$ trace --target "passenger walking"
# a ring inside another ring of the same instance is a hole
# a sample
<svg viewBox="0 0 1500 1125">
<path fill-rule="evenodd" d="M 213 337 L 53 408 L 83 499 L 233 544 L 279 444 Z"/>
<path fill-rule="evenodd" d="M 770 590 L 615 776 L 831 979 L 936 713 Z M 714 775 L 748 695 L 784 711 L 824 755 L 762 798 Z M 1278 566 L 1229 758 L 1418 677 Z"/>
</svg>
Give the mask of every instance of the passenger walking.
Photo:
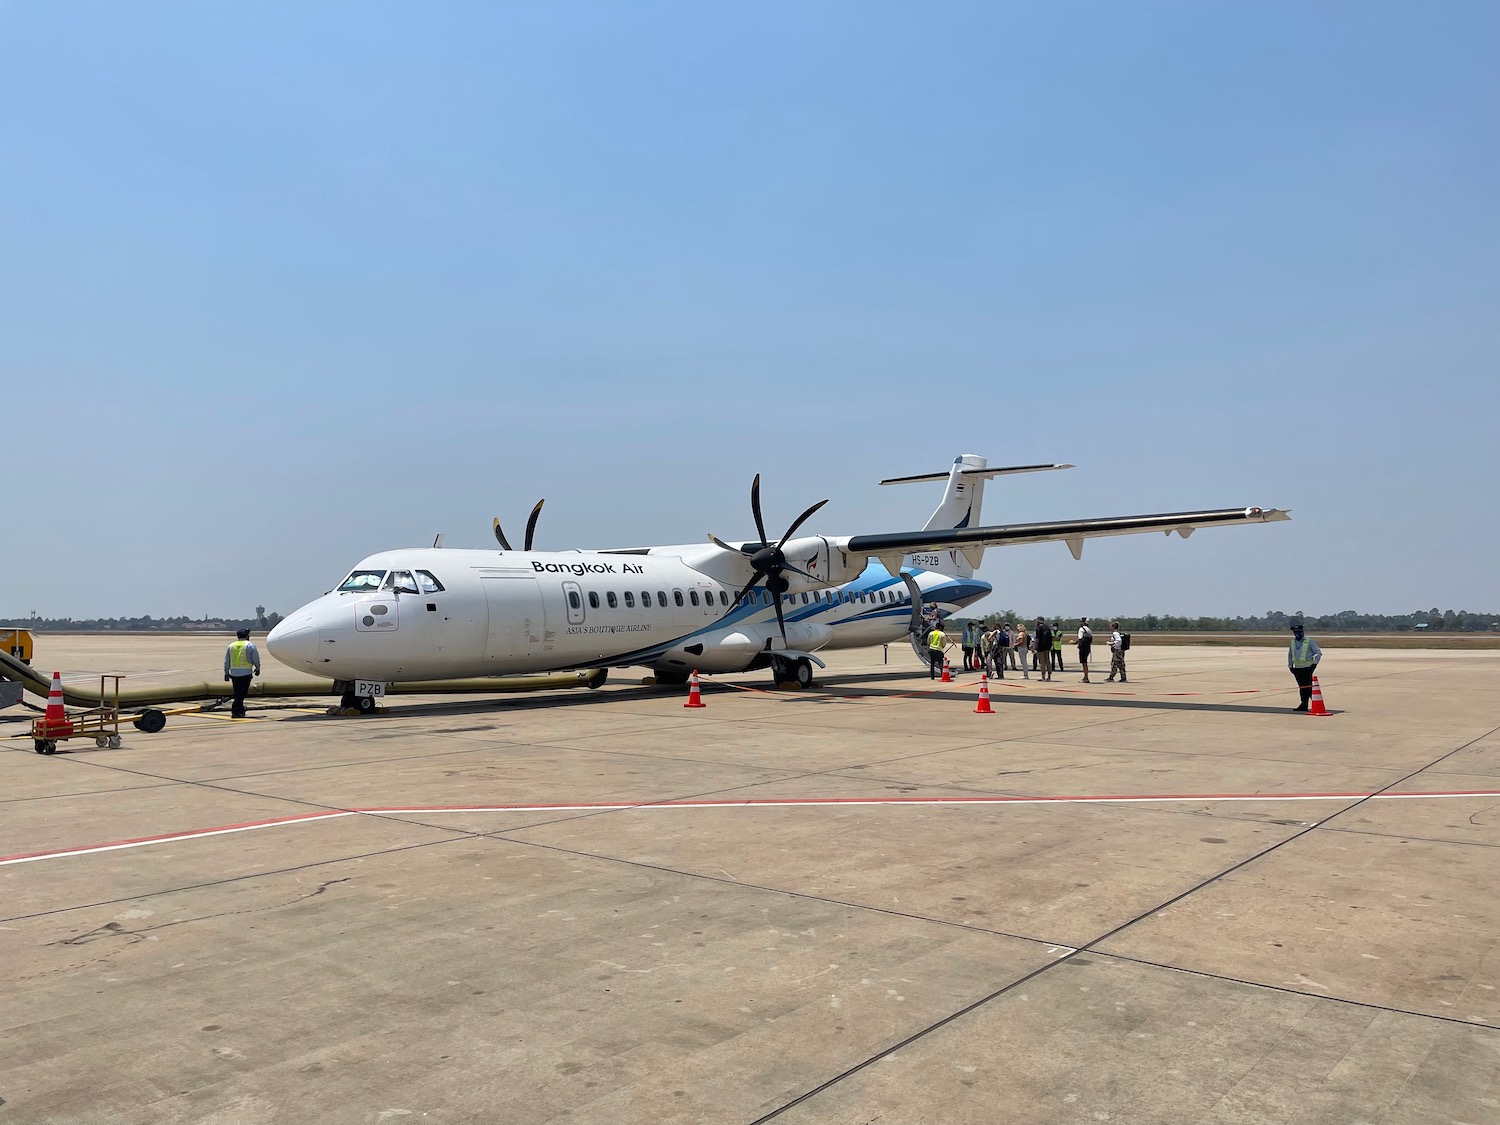
<svg viewBox="0 0 1500 1125">
<path fill-rule="evenodd" d="M 1053 670 L 1058 671 L 1063 670 L 1063 634 L 1060 621 L 1054 623 L 1052 627 L 1052 648 Z"/>
<path fill-rule="evenodd" d="M 941 669 L 947 644 L 947 639 L 940 623 L 935 622 L 927 638 L 928 653 L 930 664 L 930 679 L 936 679 Z"/>
<path fill-rule="evenodd" d="M 961 647 L 964 671 L 971 671 L 975 669 L 974 654 L 976 644 L 978 628 L 974 622 L 966 620 L 961 633 Z"/>
<path fill-rule="evenodd" d="M 1016 634 L 1017 628 L 1015 623 L 1009 623 L 1007 627 L 1007 659 L 1012 670 L 1018 669 L 1018 662 L 1016 654 Z"/>
<path fill-rule="evenodd" d="M 1123 683 L 1127 682 L 1125 662 L 1125 638 L 1119 628 L 1119 621 L 1111 621 L 1111 631 L 1110 644 L 1111 660 L 1110 671 L 1106 682 L 1114 682 L 1118 674 L 1119 682 Z"/>
<path fill-rule="evenodd" d="M 1013 637 L 1014 645 L 1014 650 L 1018 655 L 1020 667 L 1024 678 L 1029 680 L 1030 660 L 1030 654 L 1029 650 L 1030 640 L 1024 622 L 1016 626 L 1016 631 Z"/>
<path fill-rule="evenodd" d="M 1039 668 L 1043 682 L 1050 682 L 1052 677 L 1053 635 L 1051 627 L 1047 624 L 1044 617 L 1039 616 L 1036 621 L 1034 633 L 1034 648 L 1040 659 Z"/>
<path fill-rule="evenodd" d="M 1080 623 L 1077 635 L 1078 658 L 1082 669 L 1082 683 L 1090 683 L 1088 672 L 1088 665 L 1092 642 L 1092 632 L 1085 617 L 1080 619 Z"/>
<path fill-rule="evenodd" d="M 987 665 L 990 676 L 1000 679 L 1004 679 L 1003 631 L 999 623 L 995 622 L 990 625 L 988 633 Z"/>
<path fill-rule="evenodd" d="M 1293 710 L 1303 712 L 1308 711 L 1312 693 L 1312 680 L 1321 659 L 1321 650 L 1315 641 L 1305 635 L 1303 621 L 1293 621 L 1290 626 L 1293 636 L 1288 653 L 1288 666 L 1300 690 L 1300 702 Z"/>
<path fill-rule="evenodd" d="M 246 718 L 245 701 L 253 677 L 261 674 L 261 665 L 257 649 L 249 640 L 250 633 L 249 629 L 239 629 L 236 635 L 237 639 L 227 647 L 224 659 L 224 680 L 231 683 L 233 691 L 231 718 Z"/>
</svg>

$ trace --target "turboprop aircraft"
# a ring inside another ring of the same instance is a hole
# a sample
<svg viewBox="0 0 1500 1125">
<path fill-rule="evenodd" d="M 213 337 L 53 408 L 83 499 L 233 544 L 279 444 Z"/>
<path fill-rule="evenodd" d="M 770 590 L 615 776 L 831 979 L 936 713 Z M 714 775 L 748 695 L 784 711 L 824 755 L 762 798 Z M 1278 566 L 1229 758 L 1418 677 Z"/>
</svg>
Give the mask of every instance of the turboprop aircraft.
<svg viewBox="0 0 1500 1125">
<path fill-rule="evenodd" d="M 808 507 L 776 541 L 765 533 L 758 474 L 750 491 L 758 540 L 727 542 L 711 534 L 704 543 L 600 550 L 535 551 L 532 540 L 541 503 L 532 510 L 522 551 L 512 550 L 496 520 L 497 551 L 431 547 L 385 551 L 362 560 L 335 589 L 283 619 L 266 638 L 270 652 L 289 667 L 333 678 L 345 706 L 370 711 L 388 683 L 600 667 L 646 666 L 661 683 L 683 683 L 692 670 L 725 673 L 770 668 L 774 682 L 811 683 L 818 651 L 889 642 L 920 634 L 923 606 L 949 614 L 987 595 L 993 587 L 973 576 L 986 548 L 1062 540 L 1079 559 L 1085 539 L 1156 531 L 1186 537 L 1197 528 L 1288 520 L 1285 511 L 1253 507 L 995 526 L 979 525 L 984 484 L 993 477 L 1073 467 L 1036 465 L 993 468 L 979 455 L 962 455 L 947 472 L 888 479 L 881 484 L 944 481 L 944 497 L 923 530 L 852 536 L 796 535 L 827 500 Z"/>
</svg>

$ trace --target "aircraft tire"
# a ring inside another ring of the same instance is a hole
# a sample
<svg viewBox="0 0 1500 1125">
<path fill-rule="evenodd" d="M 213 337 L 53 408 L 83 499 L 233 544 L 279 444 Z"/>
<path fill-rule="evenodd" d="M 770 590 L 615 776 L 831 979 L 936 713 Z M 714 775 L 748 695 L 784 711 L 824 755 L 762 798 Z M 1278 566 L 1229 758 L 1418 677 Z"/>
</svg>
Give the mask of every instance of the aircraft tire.
<svg viewBox="0 0 1500 1125">
<path fill-rule="evenodd" d="M 688 681 L 688 672 L 662 669 L 655 672 L 657 686 L 666 687 L 676 687 L 685 686 Z"/>
<path fill-rule="evenodd" d="M 795 670 L 783 656 L 773 656 L 770 665 L 774 686 L 778 686 L 795 679 Z"/>
<path fill-rule="evenodd" d="M 368 696 L 359 696 L 357 699 L 357 707 L 361 714 L 367 715 L 375 713 L 377 705 L 375 698 Z"/>
<path fill-rule="evenodd" d="M 803 657 L 796 660 L 794 668 L 795 679 L 800 687 L 805 688 L 812 686 L 814 675 L 811 661 Z"/>
</svg>

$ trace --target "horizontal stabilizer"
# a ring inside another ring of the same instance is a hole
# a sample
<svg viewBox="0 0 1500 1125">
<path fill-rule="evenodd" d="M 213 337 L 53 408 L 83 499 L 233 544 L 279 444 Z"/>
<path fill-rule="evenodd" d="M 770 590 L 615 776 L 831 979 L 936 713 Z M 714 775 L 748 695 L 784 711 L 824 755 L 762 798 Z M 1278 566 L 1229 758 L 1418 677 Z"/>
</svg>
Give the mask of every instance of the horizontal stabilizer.
<svg viewBox="0 0 1500 1125">
<path fill-rule="evenodd" d="M 1039 464 L 1035 465 L 960 470 L 960 475 L 967 477 L 979 477 L 987 479 L 999 476 L 1035 472 L 1068 469 L 1075 467 L 1071 464 Z M 939 481 L 945 481 L 950 478 L 951 470 L 937 473 L 923 474 L 886 479 L 878 482 L 882 485 Z"/>
</svg>

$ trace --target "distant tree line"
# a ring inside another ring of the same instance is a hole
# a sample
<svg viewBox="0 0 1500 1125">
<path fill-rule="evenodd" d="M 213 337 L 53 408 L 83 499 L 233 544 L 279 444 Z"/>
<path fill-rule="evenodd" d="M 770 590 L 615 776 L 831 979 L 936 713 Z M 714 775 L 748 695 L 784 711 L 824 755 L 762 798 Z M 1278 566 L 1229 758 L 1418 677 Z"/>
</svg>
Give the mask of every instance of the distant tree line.
<svg viewBox="0 0 1500 1125">
<path fill-rule="evenodd" d="M 16 627 L 51 633 L 75 631 L 86 632 L 115 631 L 207 632 L 236 631 L 240 629 L 267 630 L 274 627 L 282 618 L 278 612 L 265 613 L 264 607 L 257 607 L 256 615 L 248 618 L 179 616 L 159 618 L 151 616 L 85 619 L 36 617 L 0 619 L 0 627 Z"/>
<path fill-rule="evenodd" d="M 1086 614 L 1092 626 L 1118 619 L 1125 632 L 1252 632 L 1285 631 L 1293 619 L 1302 619 L 1309 630 L 1344 632 L 1396 632 L 1423 629 L 1447 632 L 1474 632 L 1500 630 L 1500 614 L 1433 609 L 1398 615 L 1365 614 L 1350 610 L 1324 615 L 1315 615 L 1302 612 L 1268 611 L 1262 616 L 1206 617 L 1149 614 L 1144 616 Z M 981 620 L 987 623 L 994 621 L 1035 623 L 1036 613 L 1018 615 L 1013 609 L 985 615 Z M 1083 614 L 1046 614 L 1048 622 L 1059 623 L 1071 631 Z"/>
</svg>

